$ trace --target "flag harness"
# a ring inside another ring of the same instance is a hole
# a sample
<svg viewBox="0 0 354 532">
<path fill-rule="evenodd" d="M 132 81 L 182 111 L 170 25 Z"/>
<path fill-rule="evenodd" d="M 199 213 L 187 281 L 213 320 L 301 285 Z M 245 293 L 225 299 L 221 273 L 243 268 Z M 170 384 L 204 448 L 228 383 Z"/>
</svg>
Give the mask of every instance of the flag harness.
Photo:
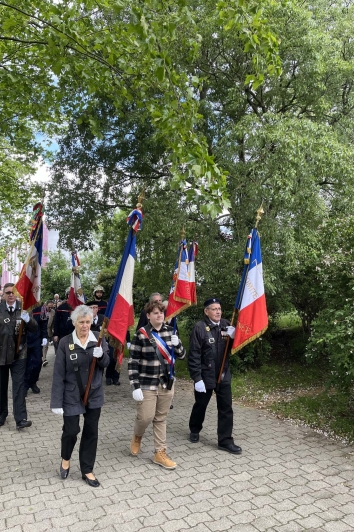
<svg viewBox="0 0 354 532">
<path fill-rule="evenodd" d="M 175 379 L 173 375 L 171 376 L 168 371 L 164 358 L 158 348 L 156 339 L 152 333 L 150 324 L 138 330 L 146 336 L 147 336 L 150 342 L 153 346 L 155 350 L 158 359 L 166 379 L 167 379 L 167 384 L 162 376 L 160 380 L 161 385 L 164 389 L 171 390 Z M 171 354 L 171 350 L 164 341 L 158 334 L 159 340 L 165 349 Z"/>
</svg>

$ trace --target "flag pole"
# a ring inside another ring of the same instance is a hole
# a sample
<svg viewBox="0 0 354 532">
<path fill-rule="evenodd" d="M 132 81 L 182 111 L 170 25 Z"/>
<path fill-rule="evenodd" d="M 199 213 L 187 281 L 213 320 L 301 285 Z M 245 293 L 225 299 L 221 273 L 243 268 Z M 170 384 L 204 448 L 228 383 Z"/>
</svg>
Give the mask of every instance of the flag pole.
<svg viewBox="0 0 354 532">
<path fill-rule="evenodd" d="M 93 377 L 96 364 L 96 357 L 93 357 L 90 367 L 87 384 L 85 389 L 85 393 L 83 399 L 83 405 L 86 406 L 88 401 L 88 397 Z M 105 316 L 104 319 L 96 347 L 100 347 L 101 345 L 104 334 L 107 332 L 107 328 L 109 323 L 109 318 Z M 145 199 L 144 189 L 139 195 L 137 204 L 135 209 L 142 209 L 142 200 Z M 134 230 L 134 227 L 131 227 L 132 234 L 135 236 L 138 232 L 138 228 Z"/>
<path fill-rule="evenodd" d="M 20 348 L 23 331 L 23 326 L 24 322 L 21 318 L 21 320 L 18 337 L 17 342 L 16 350 L 16 354 L 18 354 Z M 34 246 L 37 239 L 38 234 L 40 227 L 41 222 L 42 224 L 42 216 L 40 216 L 37 225 L 35 232 L 35 235 L 31 242 L 30 250 L 32 250 Z M 23 309 L 23 300 L 24 300 L 22 296 L 20 296 L 21 298 L 21 305 L 22 311 L 27 309 Z M 16 287 L 14 287 L 15 289 L 16 291 Z"/>
<path fill-rule="evenodd" d="M 216 384 L 217 390 L 220 386 L 221 381 L 224 368 L 229 347 L 230 340 L 230 336 L 228 336 L 224 351 L 222 362 L 219 373 L 217 381 L 217 386 Z M 261 220 L 261 216 L 264 212 L 262 205 L 256 211 L 257 213 L 255 227 L 257 229 L 259 221 Z M 233 326 L 236 314 L 238 311 L 235 306 L 234 309 L 232 316 L 230 325 Z M 243 293 L 247 277 L 245 274 L 244 279 L 244 281 L 241 294 L 242 293 Z M 238 300 L 242 301 L 242 297 Z"/>
</svg>

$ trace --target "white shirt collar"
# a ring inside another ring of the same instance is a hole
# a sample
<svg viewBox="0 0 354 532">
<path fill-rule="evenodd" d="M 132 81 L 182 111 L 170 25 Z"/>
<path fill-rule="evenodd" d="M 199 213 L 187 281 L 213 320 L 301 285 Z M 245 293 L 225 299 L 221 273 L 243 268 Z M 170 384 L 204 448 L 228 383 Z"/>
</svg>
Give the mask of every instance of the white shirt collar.
<svg viewBox="0 0 354 532">
<path fill-rule="evenodd" d="M 90 329 L 89 334 L 85 344 L 82 344 L 78 337 L 77 336 L 75 329 L 72 334 L 74 343 L 75 344 L 84 348 L 85 350 L 89 342 L 97 342 L 97 338 L 96 337 Z"/>
<path fill-rule="evenodd" d="M 8 305 L 6 302 L 7 308 L 8 312 L 9 311 L 11 307 L 15 312 L 16 308 L 16 302 L 12 305 Z"/>
<path fill-rule="evenodd" d="M 215 325 L 219 326 L 220 324 L 220 320 L 219 322 L 215 322 L 211 320 L 210 320 L 213 325 Z"/>
</svg>

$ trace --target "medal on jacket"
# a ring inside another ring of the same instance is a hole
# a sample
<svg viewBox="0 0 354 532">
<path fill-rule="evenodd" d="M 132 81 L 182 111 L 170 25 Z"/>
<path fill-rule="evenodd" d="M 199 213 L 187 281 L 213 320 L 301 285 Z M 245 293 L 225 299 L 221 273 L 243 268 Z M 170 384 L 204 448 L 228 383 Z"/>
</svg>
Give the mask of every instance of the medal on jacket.
<svg viewBox="0 0 354 532">
<path fill-rule="evenodd" d="M 73 351 L 74 349 L 74 344 L 69 344 L 69 350 Z"/>
<path fill-rule="evenodd" d="M 206 326 L 206 331 L 210 331 L 210 327 L 208 326 Z"/>
</svg>

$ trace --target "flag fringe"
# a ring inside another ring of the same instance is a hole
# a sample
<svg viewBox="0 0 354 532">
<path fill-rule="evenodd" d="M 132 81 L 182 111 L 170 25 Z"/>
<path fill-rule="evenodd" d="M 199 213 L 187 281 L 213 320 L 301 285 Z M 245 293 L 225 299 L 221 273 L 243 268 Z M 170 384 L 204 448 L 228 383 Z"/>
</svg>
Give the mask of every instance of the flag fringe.
<svg viewBox="0 0 354 532">
<path fill-rule="evenodd" d="M 254 340 L 258 338 L 267 330 L 268 326 L 265 327 L 265 328 L 256 334 L 249 338 L 241 344 L 239 345 L 235 348 L 231 350 L 231 355 L 235 354 L 248 344 L 252 342 Z"/>
<path fill-rule="evenodd" d="M 168 321 L 169 321 L 175 317 L 183 311 L 190 307 L 191 306 L 190 302 L 189 304 L 186 304 L 168 316 Z M 165 317 L 165 321 L 166 323 L 166 319 Z"/>
</svg>

